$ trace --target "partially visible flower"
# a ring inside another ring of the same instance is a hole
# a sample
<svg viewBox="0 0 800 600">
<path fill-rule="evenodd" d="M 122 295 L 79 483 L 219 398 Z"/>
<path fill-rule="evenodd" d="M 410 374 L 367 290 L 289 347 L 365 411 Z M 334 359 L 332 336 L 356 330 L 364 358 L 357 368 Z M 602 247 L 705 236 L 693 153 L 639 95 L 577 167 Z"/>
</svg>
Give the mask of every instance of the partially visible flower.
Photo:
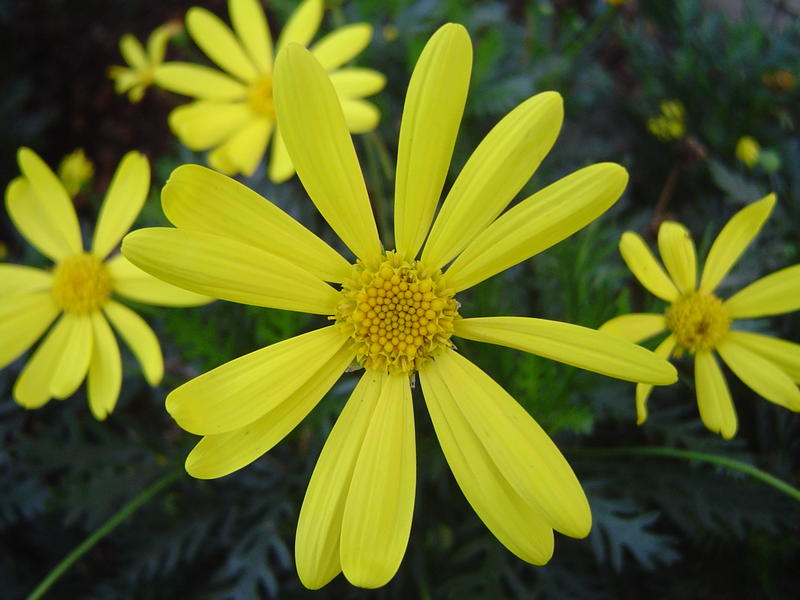
<svg viewBox="0 0 800 600">
<path fill-rule="evenodd" d="M 654 136 L 663 141 L 669 141 L 682 138 L 685 134 L 685 110 L 681 102 L 674 100 L 665 100 L 660 103 L 661 115 L 648 119 L 647 124 L 648 129 Z"/>
<path fill-rule="evenodd" d="M 767 400 L 794 411 L 800 411 L 800 345 L 768 336 L 734 329 L 735 320 L 787 313 L 800 309 L 800 265 L 791 266 L 759 279 L 726 300 L 719 298 L 714 291 L 759 231 L 773 209 L 775 196 L 771 194 L 741 210 L 729 220 L 712 245 L 697 286 L 695 246 L 687 230 L 676 222 L 665 221 L 658 231 L 658 247 L 669 277 L 650 252 L 641 237 L 632 232 L 625 232 L 620 241 L 620 251 L 628 267 L 645 288 L 670 304 L 663 315 L 647 313 L 623 315 L 606 322 L 599 330 L 632 342 L 638 342 L 668 330 L 669 334 L 654 352 L 661 357 L 678 356 L 687 353 L 694 357 L 697 401 L 701 419 L 708 429 L 729 440 L 737 432 L 737 418 L 728 388 L 715 356 L 715 351 L 748 387 Z M 648 384 L 638 384 L 636 390 L 637 422 L 642 425 L 647 416 L 646 402 L 653 387 Z"/>
<path fill-rule="evenodd" d="M 195 151 L 213 149 L 208 156 L 209 165 L 222 173 L 252 175 L 265 154 L 269 139 L 273 139 L 268 171 L 270 179 L 276 182 L 287 180 L 295 171 L 276 123 L 273 101 L 273 55 L 272 40 L 263 9 L 257 0 L 229 0 L 228 7 L 233 30 L 205 8 L 194 7 L 188 11 L 186 21 L 188 31 L 195 42 L 222 71 L 196 64 L 175 62 L 163 65 L 156 71 L 156 82 L 160 87 L 198 99 L 173 110 L 169 117 L 170 127 L 183 144 Z M 349 132 L 363 133 L 376 128 L 380 115 L 378 109 L 362 98 L 378 93 L 385 85 L 385 77 L 377 71 L 356 67 L 339 68 L 358 55 L 368 44 L 372 36 L 372 27 L 365 23 L 348 25 L 331 32 L 312 46 L 311 50 L 330 74 L 346 117 Z M 319 28 L 323 12 L 323 0 L 305 0 L 295 11 L 283 29 L 277 43 L 277 51 L 291 42 L 307 46 Z"/>
<path fill-rule="evenodd" d="M 176 22 L 170 22 L 156 28 L 149 36 L 146 50 L 138 40 L 130 34 L 123 35 L 119 42 L 120 51 L 128 66 L 111 66 L 107 74 L 115 81 L 115 89 L 118 94 L 127 93 L 130 101 L 137 104 L 142 98 L 146 89 L 153 83 L 155 71 L 165 58 L 167 42 L 183 28 Z"/>
<path fill-rule="evenodd" d="M 780 68 L 769 72 L 764 73 L 762 76 L 762 82 L 766 86 L 774 91 L 783 92 L 787 92 L 793 90 L 796 85 L 796 77 L 792 72 L 784 68 Z"/>
<path fill-rule="evenodd" d="M 94 165 L 86 156 L 82 148 L 78 148 L 63 158 L 58 167 L 58 173 L 59 177 L 70 197 L 74 197 L 86 183 L 90 181 L 94 174 Z"/>
<path fill-rule="evenodd" d="M 735 152 L 738 159 L 749 168 L 751 168 L 758 162 L 760 153 L 760 146 L 756 140 L 750 136 L 743 136 L 736 142 Z"/>
<path fill-rule="evenodd" d="M 13 388 L 14 400 L 28 409 L 41 407 L 53 397 L 63 399 L 73 394 L 86 377 L 90 410 L 101 421 L 113 410 L 120 390 L 122 375 L 119 348 L 111 329 L 110 322 L 140 362 L 146 379 L 152 386 L 159 382 L 164 371 L 161 350 L 155 334 L 137 314 L 112 298 L 113 293 L 140 302 L 168 306 L 192 306 L 210 301 L 207 297 L 179 289 L 154 278 L 140 270 L 119 254 L 107 258 L 137 216 L 149 191 L 150 173 L 147 158 L 136 152 L 129 152 L 119 164 L 101 208 L 90 251 L 84 250 L 78 219 L 66 190 L 51 169 L 31 149 L 23 148 L 18 151 L 18 161 L 22 174 L 7 186 L 5 196 L 7 211 L 20 233 L 36 248 L 56 263 L 52 271 L 12 264 L 0 264 L 0 368 L 5 367 L 32 346 L 58 317 L 57 321 L 27 362 Z"/>
</svg>

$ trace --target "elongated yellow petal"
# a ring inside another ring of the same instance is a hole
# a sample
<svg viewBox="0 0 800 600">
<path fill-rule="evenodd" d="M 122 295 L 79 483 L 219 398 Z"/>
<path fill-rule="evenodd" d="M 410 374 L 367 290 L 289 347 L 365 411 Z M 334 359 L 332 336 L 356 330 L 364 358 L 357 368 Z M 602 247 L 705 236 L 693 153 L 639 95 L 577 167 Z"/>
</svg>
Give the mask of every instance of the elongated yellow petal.
<svg viewBox="0 0 800 600">
<path fill-rule="evenodd" d="M 48 289 L 52 286 L 52 274 L 41 269 L 15 264 L 4 263 L 0 265 L 0 297 L 11 295 L 16 295 L 27 294 Z"/>
<path fill-rule="evenodd" d="M 317 32 L 322 19 L 323 8 L 324 8 L 322 0 L 304 0 L 295 10 L 282 30 L 277 43 L 277 48 L 278 52 L 289 44 L 294 42 L 303 46 L 307 46 Z"/>
<path fill-rule="evenodd" d="M 326 281 L 341 282 L 352 275 L 352 266 L 326 243 L 272 203 L 247 187 L 228 177 L 198 165 L 183 165 L 174 170 L 162 192 L 162 206 L 167 218 L 179 228 L 222 235 L 244 242 L 287 259 Z"/>
<path fill-rule="evenodd" d="M 195 478 L 210 479 L 224 476 L 244 467 L 257 459 L 279 442 L 301 422 L 333 385 L 355 357 L 355 351 L 348 346 L 344 346 L 307 381 L 281 403 L 258 419 L 243 427 L 226 433 L 205 436 L 195 447 L 186 459 L 186 471 Z"/>
<path fill-rule="evenodd" d="M 330 71 L 349 61 L 359 54 L 369 43 L 372 37 L 372 26 L 366 23 L 357 23 L 344 26 L 326 35 L 312 46 L 310 50 L 325 69 Z"/>
<path fill-rule="evenodd" d="M 730 314 L 734 319 L 766 316 L 787 313 L 800 309 L 800 265 L 795 265 L 775 272 L 760 279 L 741 290 L 724 303 Z"/>
<path fill-rule="evenodd" d="M 287 150 L 279 127 L 276 127 L 273 138 L 271 154 L 268 169 L 268 175 L 271 181 L 275 183 L 280 183 L 286 181 L 294 175 L 295 169 Z"/>
<path fill-rule="evenodd" d="M 215 15 L 203 8 L 193 7 L 188 10 L 186 17 L 187 28 L 193 40 L 211 60 L 225 71 L 244 81 L 252 81 L 258 76 L 255 68 L 231 30 Z"/>
<path fill-rule="evenodd" d="M 413 512 L 416 483 L 416 461 L 413 406 L 408 375 L 385 376 L 377 404 L 372 414 L 355 466 L 343 513 L 340 555 L 342 570 L 350 583 L 363 588 L 376 588 L 385 585 L 395 574 L 402 560 L 408 543 Z"/>
<path fill-rule="evenodd" d="M 464 26 L 450 23 L 443 26 L 430 38 L 423 50 L 411 76 L 405 101 L 400 129 L 395 186 L 395 239 L 397 252 L 408 259 L 415 257 L 427 235 L 448 171 L 467 95 L 472 65 L 472 44 Z"/>
<path fill-rule="evenodd" d="M 74 254 L 58 227 L 49 216 L 51 216 L 39 202 L 29 183 L 25 178 L 20 176 L 11 181 L 6 188 L 5 195 L 6 209 L 15 226 L 28 241 L 43 254 L 56 261 Z"/>
<path fill-rule="evenodd" d="M 154 332 L 140 316 L 126 306 L 114 301 L 109 301 L 104 307 L 104 313 L 141 365 L 145 378 L 151 386 L 157 385 L 162 380 L 164 367 L 160 345 Z"/>
<path fill-rule="evenodd" d="M 666 322 L 664 314 L 644 313 L 635 313 L 618 316 L 608 321 L 601 326 L 598 331 L 614 336 L 632 343 L 637 343 L 658 334 L 666 329 Z"/>
<path fill-rule="evenodd" d="M 93 336 L 92 352 L 88 371 L 87 392 L 90 409 L 96 419 L 102 421 L 113 411 L 120 391 L 122 380 L 122 368 L 119 348 L 111 328 L 102 313 L 98 311 L 90 314 Z"/>
<path fill-rule="evenodd" d="M 612 163 L 601 163 L 584 168 L 560 180 L 531 196 L 502 215 L 468 243 L 467 247 L 456 259 L 447 271 L 447 285 L 457 291 L 465 289 L 556 244 L 593 221 L 617 201 L 627 184 L 628 176 L 624 168 Z"/>
<path fill-rule="evenodd" d="M 800 344 L 769 336 L 741 331 L 729 331 L 726 338 L 729 342 L 745 348 L 778 366 L 796 383 L 800 382 Z"/>
<path fill-rule="evenodd" d="M 166 52 L 166 48 L 170 38 L 177 34 L 182 28 L 174 22 L 169 22 L 156 28 L 148 37 L 146 51 L 148 62 L 152 65 L 158 65 L 163 62 Z"/>
<path fill-rule="evenodd" d="M 422 255 L 423 262 L 439 269 L 458 254 L 498 216 L 530 178 L 555 142 L 563 120 L 563 100 L 557 92 L 544 92 L 525 101 L 503 118 L 486 136 L 468 160 L 449 192 L 433 225 Z"/>
<path fill-rule="evenodd" d="M 27 362 L 15 383 L 13 389 L 13 396 L 16 402 L 22 406 L 29 409 L 39 408 L 48 402 L 52 396 L 50 389 L 50 384 L 55 374 L 64 351 L 68 344 L 73 322 L 67 319 L 67 315 L 62 315 Z"/>
<path fill-rule="evenodd" d="M 758 233 L 773 209 L 776 199 L 775 194 L 771 194 L 744 208 L 731 218 L 715 240 L 708 254 L 703 271 L 699 289 L 704 292 L 712 292 L 728 272 Z"/>
<path fill-rule="evenodd" d="M 674 302 L 681 296 L 672 280 L 668 277 L 639 234 L 629 231 L 623 234 L 620 240 L 619 247 L 623 259 L 633 274 L 645 288 L 656 296 L 669 302 Z"/>
<path fill-rule="evenodd" d="M 477 438 L 491 461 L 517 494 L 542 512 L 551 527 L 569 536 L 580 538 L 587 536 L 591 526 L 591 515 L 588 503 L 581 487 L 571 468 L 556 446 L 528 413 L 501 387 L 475 365 L 455 352 L 449 351 L 437 357 L 424 371 L 437 377 L 457 401 L 449 406 L 445 416 L 449 418 L 451 412 L 462 416 L 470 431 L 457 432 L 457 443 L 465 440 L 464 450 L 468 463 L 486 461 L 485 455 L 473 451 L 478 448 L 469 443 L 471 437 Z"/>
<path fill-rule="evenodd" d="M 247 89 L 245 85 L 225 74 L 212 68 L 191 63 L 173 62 L 168 62 L 161 65 L 155 70 L 154 77 L 155 83 L 160 87 L 179 94 L 206 100 L 228 101 L 241 100 L 246 97 Z"/>
<path fill-rule="evenodd" d="M 552 530 L 542 512 L 534 504 L 528 503 L 514 490 L 502 474 L 461 412 L 458 401 L 443 377 L 442 369 L 433 368 L 420 370 L 420 377 L 427 407 L 443 452 L 459 486 L 470 504 L 480 518 L 501 543 L 522 560 L 539 565 L 545 564 L 552 556 L 554 543 Z"/>
<path fill-rule="evenodd" d="M 29 348 L 42 334 L 58 315 L 59 309 L 56 305 L 50 291 L 14 295 L 0 298 L 0 360 L 0 368 L 4 367 L 13 361 Z M 0 270 L 0 277 L 4 274 Z"/>
<path fill-rule="evenodd" d="M 347 338 L 333 325 L 276 343 L 238 358 L 193 379 L 174 390 L 167 397 L 166 408 L 179 425 L 186 430 L 199 435 L 218 434 L 232 431 L 252 423 L 282 403 L 313 377 L 343 346 Z"/>
<path fill-rule="evenodd" d="M 123 241 L 123 254 L 138 267 L 154 276 L 167 282 L 200 294 L 240 303 L 328 315 L 334 314 L 341 297 L 338 292 L 315 276 L 285 259 L 250 245 L 221 236 L 181 229 L 161 228 L 147 228 L 130 233 Z"/>
<path fill-rule="evenodd" d="M 468 339 L 507 346 L 595 372 L 625 380 L 663 385 L 674 383 L 677 379 L 677 372 L 672 365 L 645 349 L 615 337 L 581 326 L 549 320 L 520 317 L 486 317 L 456 320 L 454 335 Z"/>
<path fill-rule="evenodd" d="M 120 254 L 109 260 L 106 264 L 113 283 L 113 291 L 118 294 L 129 299 L 159 306 L 196 306 L 208 303 L 214 299 L 175 286 L 155 278 L 134 265 Z"/>
<path fill-rule="evenodd" d="M 147 157 L 137 152 L 129 152 L 123 158 L 116 170 L 102 205 L 95 230 L 92 245 L 92 253 L 101 260 L 107 256 L 127 232 L 139 213 L 147 197 L 150 186 L 150 169 Z"/>
<path fill-rule="evenodd" d="M 93 346 L 91 321 L 88 314 L 78 314 L 64 313 L 62 318 L 68 331 L 65 342 L 61 349 L 61 355 L 51 378 L 49 391 L 52 396 L 59 399 L 63 399 L 72 395 L 78 388 L 87 374 Z"/>
<path fill-rule="evenodd" d="M 272 40 L 264 10 L 258 0 L 229 0 L 228 7 L 230 17 L 233 27 L 254 65 L 264 74 L 272 71 Z"/>
<path fill-rule="evenodd" d="M 338 70 L 330 74 L 331 81 L 339 97 L 343 99 L 352 98 L 360 98 L 372 95 L 378 92 L 384 88 L 386 81 L 386 77 L 380 72 L 370 69 L 364 68 L 352 67 Z M 347 118 L 347 112 L 345 109 L 345 115 Z"/>
<path fill-rule="evenodd" d="M 695 379 L 698 407 L 701 419 L 708 429 L 719 434 L 725 439 L 733 438 L 737 430 L 738 425 L 735 411 L 727 384 L 712 351 L 700 351 L 695 354 Z"/>
<path fill-rule="evenodd" d="M 357 257 L 367 261 L 379 259 L 381 247 L 366 188 L 350 135 L 347 130 L 340 102 L 325 71 L 307 50 L 297 45 L 290 45 L 280 53 L 276 62 L 274 95 L 279 125 L 291 159 L 308 194 L 326 220 Z"/>
<path fill-rule="evenodd" d="M 245 102 L 235 102 L 197 101 L 176 107 L 169 115 L 168 120 L 171 130 L 189 149 L 198 151 L 207 149 L 217 145 L 230 137 L 252 119 L 252 112 Z"/>
<path fill-rule="evenodd" d="M 769 401 L 794 411 L 800 411 L 800 390 L 788 375 L 773 362 L 736 343 L 735 339 L 725 338 L 720 342 L 716 348 L 722 358 L 735 374 L 750 388 Z"/>
<path fill-rule="evenodd" d="M 348 131 L 352 133 L 365 133 L 374 130 L 377 126 L 380 119 L 380 112 L 374 104 L 360 99 L 344 99 L 341 103 Z"/>
<path fill-rule="evenodd" d="M 265 117 L 258 117 L 251 120 L 221 145 L 210 153 L 208 159 L 211 166 L 228 174 L 234 174 L 241 173 L 248 177 L 253 175 L 266 150 L 270 135 L 275 122 Z"/>
<path fill-rule="evenodd" d="M 659 252 L 666 268 L 676 286 L 681 293 L 685 294 L 695 290 L 697 261 L 694 243 L 688 230 L 682 225 L 676 222 L 666 221 L 661 224 L 658 234 L 658 242 Z"/>
<path fill-rule="evenodd" d="M 129 34 L 124 34 L 120 39 L 119 45 L 120 51 L 123 57 L 128 64 L 137 69 L 144 69 L 147 65 L 147 57 L 141 43 L 133 36 Z"/>
<path fill-rule="evenodd" d="M 297 571 L 302 584 L 309 589 L 320 589 L 341 571 L 340 558 L 340 540 L 345 504 L 359 454 L 381 392 L 383 380 L 389 376 L 373 371 L 366 371 L 355 388 L 327 439 L 315 467 L 305 495 L 298 521 L 295 549 Z"/>
<path fill-rule="evenodd" d="M 635 396 L 637 419 L 637 425 L 641 425 L 645 422 L 648 415 L 647 406 L 647 402 L 654 386 L 652 384 L 638 383 L 636 387 Z M 655 355 L 667 360 L 677 344 L 676 336 L 670 335 L 658 345 L 654 351 Z"/>
</svg>

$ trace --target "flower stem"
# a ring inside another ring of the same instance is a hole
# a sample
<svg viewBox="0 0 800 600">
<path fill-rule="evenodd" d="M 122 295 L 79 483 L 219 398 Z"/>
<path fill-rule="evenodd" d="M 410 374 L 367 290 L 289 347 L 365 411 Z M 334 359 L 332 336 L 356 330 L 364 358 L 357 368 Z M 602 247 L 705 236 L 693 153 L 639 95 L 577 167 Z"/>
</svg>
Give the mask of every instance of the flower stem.
<svg viewBox="0 0 800 600">
<path fill-rule="evenodd" d="M 26 600 L 37 600 L 42 597 L 55 582 L 83 555 L 151 498 L 178 479 L 181 474 L 180 472 L 173 472 L 157 480 L 124 506 L 63 559 L 39 584 L 28 596 Z"/>
</svg>

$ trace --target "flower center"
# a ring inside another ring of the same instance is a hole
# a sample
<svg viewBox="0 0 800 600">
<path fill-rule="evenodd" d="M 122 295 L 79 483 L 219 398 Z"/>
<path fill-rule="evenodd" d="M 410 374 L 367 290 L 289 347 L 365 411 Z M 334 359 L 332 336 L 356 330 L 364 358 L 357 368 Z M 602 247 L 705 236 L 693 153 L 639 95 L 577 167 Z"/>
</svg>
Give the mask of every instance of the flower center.
<svg viewBox="0 0 800 600">
<path fill-rule="evenodd" d="M 64 259 L 58 263 L 54 270 L 54 278 L 52 292 L 56 302 L 64 311 L 76 313 L 83 313 L 95 310 L 103 306 L 110 296 L 112 289 L 112 282 L 105 265 L 96 257 L 86 253 Z"/>
<path fill-rule="evenodd" d="M 272 92 L 272 76 L 269 74 L 264 74 L 256 80 L 250 88 L 247 94 L 247 101 L 251 108 L 256 114 L 274 118 L 274 108 Z"/>
<path fill-rule="evenodd" d="M 427 269 L 416 261 L 408 262 L 389 250 L 381 263 L 366 265 L 359 261 L 354 267 L 353 279 L 345 282 L 342 289 L 343 301 L 333 319 L 347 332 L 358 346 L 356 360 L 367 369 L 386 371 L 392 373 L 410 373 L 417 370 L 428 360 L 452 346 L 450 340 L 453 330 L 453 320 L 458 317 L 458 303 L 451 292 L 440 284 L 441 272 L 437 269 Z"/>
<path fill-rule="evenodd" d="M 713 349 L 728 331 L 731 323 L 731 317 L 720 299 L 713 295 L 700 292 L 691 292 L 672 305 L 666 312 L 666 318 L 667 326 L 674 334 L 680 347 L 692 353 Z"/>
</svg>

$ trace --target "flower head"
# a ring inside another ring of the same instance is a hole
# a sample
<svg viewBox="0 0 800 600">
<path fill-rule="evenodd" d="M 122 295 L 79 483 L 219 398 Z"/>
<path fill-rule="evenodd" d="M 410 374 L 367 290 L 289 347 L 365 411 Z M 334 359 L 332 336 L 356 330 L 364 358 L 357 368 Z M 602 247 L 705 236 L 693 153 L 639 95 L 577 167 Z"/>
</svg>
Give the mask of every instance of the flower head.
<svg viewBox="0 0 800 600">
<path fill-rule="evenodd" d="M 85 185 L 90 181 L 94 174 L 94 165 L 86 156 L 82 148 L 79 148 L 68 155 L 64 157 L 59 165 L 58 170 L 59 177 L 70 197 L 74 197 L 80 190 Z"/>
<path fill-rule="evenodd" d="M 127 93 L 130 101 L 137 104 L 142 98 L 146 90 L 154 81 L 155 72 L 163 62 L 168 41 L 181 30 L 181 24 L 170 22 L 156 28 L 149 36 L 146 50 L 134 36 L 125 33 L 120 40 L 120 50 L 124 59 L 128 63 L 129 67 L 115 66 L 110 67 L 107 75 L 115 81 L 115 89 L 118 94 Z"/>
<path fill-rule="evenodd" d="M 410 80 L 400 131 L 395 194 L 395 250 L 383 250 L 365 184 L 334 85 L 317 59 L 299 44 L 287 45 L 276 61 L 276 111 L 290 157 L 310 198 L 356 259 L 349 261 L 265 199 L 224 176 L 194 165 L 177 168 L 161 195 L 165 212 L 176 228 L 135 231 L 122 242 L 125 255 L 152 274 L 192 290 L 239 302 L 326 314 L 334 324 L 250 353 L 182 385 L 167 397 L 167 409 L 183 429 L 204 436 L 187 459 L 186 468 L 195 477 L 212 478 L 230 473 L 256 460 L 302 420 L 353 361 L 365 370 L 326 442 L 310 482 L 299 518 L 296 548 L 298 574 L 307 588 L 320 588 L 342 571 L 352 584 L 370 588 L 384 585 L 398 569 L 408 541 L 415 494 L 415 447 L 411 384 L 417 376 L 440 443 L 457 481 L 471 505 L 498 539 L 523 560 L 543 565 L 553 553 L 553 529 L 575 538 L 587 535 L 592 522 L 587 500 L 570 466 L 535 420 L 486 374 L 454 349 L 453 337 L 505 345 L 623 379 L 661 384 L 676 380 L 675 369 L 651 353 L 588 328 L 547 320 L 517 317 L 461 318 L 456 294 L 566 238 L 599 216 L 618 199 L 628 180 L 624 168 L 612 163 L 595 164 L 565 177 L 503 212 L 554 144 L 563 117 L 561 96 L 551 91 L 534 96 L 509 113 L 487 135 L 466 164 L 434 218 L 447 173 L 466 98 L 472 63 L 471 41 L 463 26 L 448 24 L 428 41 Z"/>
<path fill-rule="evenodd" d="M 752 168 L 759 160 L 761 149 L 757 141 L 752 136 L 743 136 L 736 142 L 735 153 L 738 159 L 749 168 Z"/>
<path fill-rule="evenodd" d="M 195 42 L 222 71 L 190 63 L 167 63 L 157 70 L 156 79 L 158 86 L 198 99 L 173 111 L 169 118 L 170 127 L 181 142 L 193 150 L 212 150 L 208 156 L 209 165 L 222 173 L 252 175 L 264 155 L 271 136 L 273 140 L 268 173 L 273 181 L 282 182 L 294 175 L 294 167 L 283 142 L 281 131 L 276 125 L 273 94 L 273 56 L 272 41 L 264 12 L 257 0 L 229 0 L 228 8 L 234 31 L 206 9 L 195 7 L 188 11 L 186 21 L 188 32 Z M 374 129 L 380 119 L 376 106 L 362 99 L 381 90 L 385 84 L 385 76 L 373 70 L 355 67 L 341 67 L 360 53 L 369 43 L 372 33 L 371 25 L 362 23 L 345 26 L 327 35 L 312 46 L 311 50 L 331 74 L 351 132 L 362 133 Z M 290 43 L 309 44 L 319 28 L 323 11 L 323 0 L 304 0 L 295 11 L 277 41 L 277 51 Z"/>
<path fill-rule="evenodd" d="M 146 274 L 119 255 L 107 258 L 138 214 L 149 190 L 150 173 L 147 158 L 136 152 L 129 152 L 119 164 L 103 203 L 90 250 L 84 249 L 77 217 L 65 188 L 48 166 L 31 149 L 21 148 L 17 156 L 22 174 L 6 187 L 6 207 L 13 222 L 27 240 L 56 264 L 51 271 L 13 264 L 0 264 L 0 368 L 5 367 L 28 349 L 55 323 L 24 367 L 13 389 L 14 400 L 26 408 L 40 408 L 53 397 L 63 399 L 73 394 L 87 375 L 87 393 L 91 412 L 101 421 L 113 410 L 119 393 L 122 376 L 119 348 L 108 322 L 117 330 L 141 363 L 146 378 L 153 386 L 160 381 L 163 371 L 161 351 L 154 333 L 138 315 L 114 299 L 114 294 L 141 302 L 172 306 L 189 306 L 207 302 L 208 298 L 166 284 Z"/>
<path fill-rule="evenodd" d="M 633 342 L 641 341 L 667 330 L 669 334 L 654 352 L 662 357 L 687 353 L 694 358 L 697 399 L 701 419 L 708 429 L 730 440 L 737 431 L 737 420 L 730 394 L 716 359 L 716 353 L 745 384 L 765 399 L 795 411 L 800 411 L 800 392 L 796 384 L 800 379 L 800 345 L 768 336 L 735 329 L 736 320 L 791 312 L 800 308 L 800 265 L 788 267 L 754 282 L 726 300 L 717 297 L 715 290 L 759 231 L 773 209 L 776 197 L 772 194 L 738 211 L 724 227 L 711 247 L 698 286 L 697 281 L 695 248 L 687 230 L 678 223 L 667 221 L 659 229 L 658 246 L 667 274 L 637 234 L 627 231 L 620 240 L 620 251 L 629 268 L 645 288 L 670 304 L 664 314 L 633 314 L 616 317 L 602 326 L 600 330 Z M 638 384 L 636 391 L 638 423 L 643 423 L 647 416 L 646 403 L 653 386 Z"/>
<path fill-rule="evenodd" d="M 654 136 L 663 141 L 669 141 L 682 138 L 685 134 L 685 110 L 681 102 L 674 100 L 665 100 L 660 103 L 661 114 L 647 120 L 647 128 Z"/>
</svg>

